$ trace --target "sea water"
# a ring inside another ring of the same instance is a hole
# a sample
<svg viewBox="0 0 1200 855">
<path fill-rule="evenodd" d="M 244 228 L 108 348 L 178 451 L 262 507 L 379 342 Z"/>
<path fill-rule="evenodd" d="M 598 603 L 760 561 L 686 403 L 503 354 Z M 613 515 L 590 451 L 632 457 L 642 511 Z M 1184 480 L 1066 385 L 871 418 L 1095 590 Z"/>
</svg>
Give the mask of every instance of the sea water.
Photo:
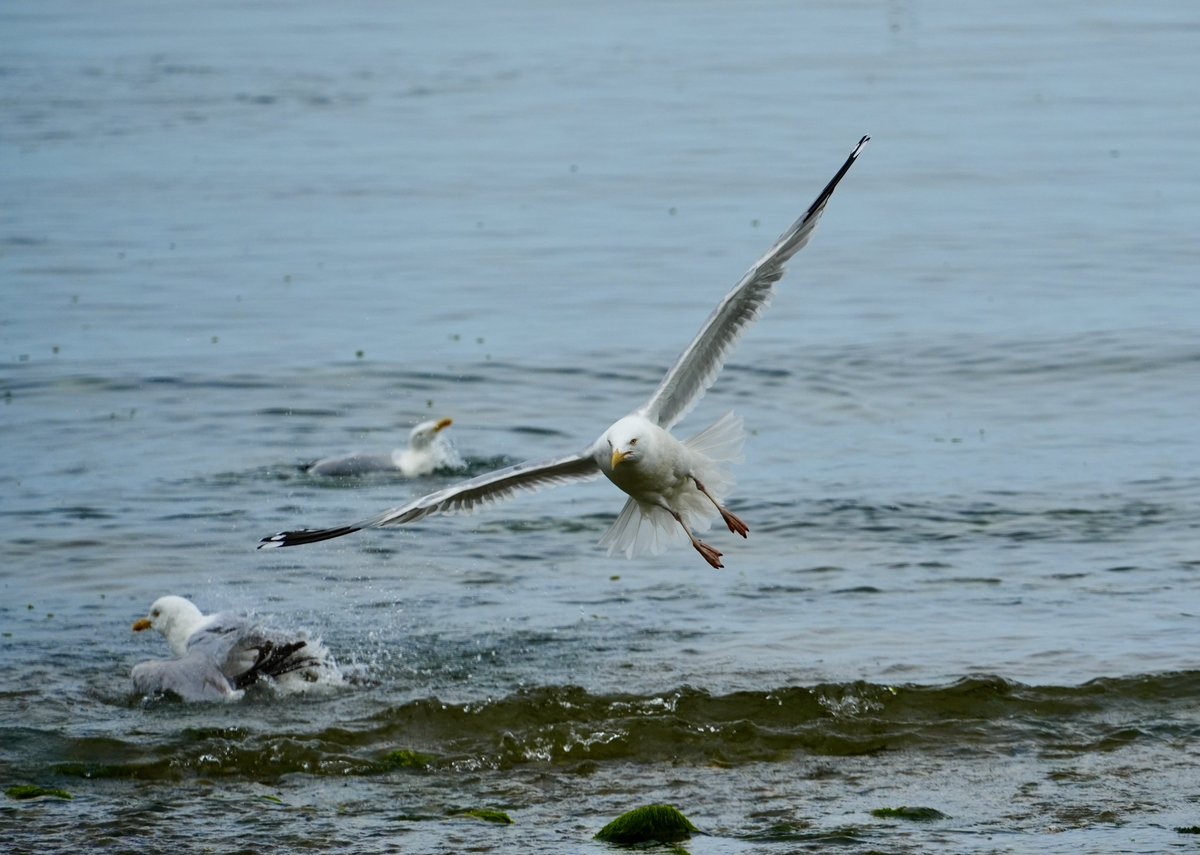
<svg viewBox="0 0 1200 855">
<path fill-rule="evenodd" d="M 1200 493 L 1200 354 L 1197 10 L 1190 3 L 781 3 L 491 4 L 43 2 L 0 9 L 0 395 L 0 513 L 6 533 L 0 576 L 0 781 L 66 790 L 73 799 L 0 800 L 0 832 L 12 851 L 601 852 L 592 835 L 617 814 L 646 803 L 674 803 L 704 832 L 684 845 L 698 852 L 1152 852 L 1191 847 L 1198 814 Z M 281 529 L 351 523 L 461 477 L 318 479 L 302 466 L 327 454 L 396 448 L 416 421 L 443 415 L 473 475 L 520 460 L 575 452 L 645 399 L 729 286 L 807 206 L 864 132 L 873 137 L 780 286 L 680 435 L 735 409 L 750 431 L 731 506 L 751 527 L 748 541 L 711 531 L 727 569 L 713 571 L 690 548 L 627 561 L 596 548 L 623 499 L 606 481 L 545 491 L 484 510 L 291 550 L 256 552 L 258 539 Z M 132 694 L 129 667 L 167 652 L 160 639 L 128 629 L 166 592 L 322 637 L 349 678 L 341 689 L 285 697 L 262 685 L 234 705 L 189 705 Z M 481 807 L 505 812 L 509 826 L 462 814 Z"/>
</svg>

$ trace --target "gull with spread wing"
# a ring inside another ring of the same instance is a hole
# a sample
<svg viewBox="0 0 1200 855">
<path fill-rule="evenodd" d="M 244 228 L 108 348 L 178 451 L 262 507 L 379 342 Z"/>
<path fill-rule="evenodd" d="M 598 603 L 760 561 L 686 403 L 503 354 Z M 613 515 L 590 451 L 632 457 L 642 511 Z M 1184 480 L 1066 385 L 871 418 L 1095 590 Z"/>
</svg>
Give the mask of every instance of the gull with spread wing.
<svg viewBox="0 0 1200 855">
<path fill-rule="evenodd" d="M 174 658 L 141 662 L 132 668 L 131 677 L 135 692 L 145 695 L 171 693 L 186 701 L 239 700 L 248 686 L 264 678 L 291 691 L 320 682 L 337 684 L 342 679 L 332 656 L 321 642 L 302 633 L 287 633 L 262 627 L 250 617 L 226 613 L 206 615 L 188 599 L 173 594 L 156 599 L 146 616 L 132 624 L 133 632 L 156 629 L 167 641 Z"/>
<path fill-rule="evenodd" d="M 262 539 L 260 548 L 293 546 L 331 539 L 367 528 L 409 524 L 431 515 L 468 511 L 522 492 L 605 476 L 630 497 L 615 522 L 599 542 L 611 553 L 619 551 L 629 556 L 646 552 L 656 554 L 683 533 L 709 565 L 721 569 L 721 552 L 698 538 L 718 514 L 730 531 L 746 538 L 749 526 L 721 503 L 734 483 L 728 465 L 740 461 L 744 435 L 741 419 L 730 412 L 692 438 L 680 441 L 669 431 L 690 411 L 716 379 L 725 360 L 746 328 L 759 317 L 768 303 L 789 259 L 806 245 L 831 196 L 870 137 L 864 136 L 808 209 L 726 295 L 644 405 L 611 425 L 596 441 L 578 453 L 552 459 L 521 463 L 439 490 L 365 520 L 337 528 L 286 531 Z"/>
</svg>

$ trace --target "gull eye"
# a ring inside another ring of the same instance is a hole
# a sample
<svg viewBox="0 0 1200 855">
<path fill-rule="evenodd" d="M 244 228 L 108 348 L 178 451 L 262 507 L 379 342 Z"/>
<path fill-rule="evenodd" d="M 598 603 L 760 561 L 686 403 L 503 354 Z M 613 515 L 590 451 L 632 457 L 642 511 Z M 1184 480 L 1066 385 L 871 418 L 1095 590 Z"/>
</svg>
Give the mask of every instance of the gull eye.
<svg viewBox="0 0 1200 855">
<path fill-rule="evenodd" d="M 638 438 L 635 437 L 630 440 L 629 445 L 632 446 L 636 445 L 638 442 Z"/>
<path fill-rule="evenodd" d="M 154 617 L 158 617 L 160 614 L 159 610 L 156 609 L 151 612 L 151 616 Z"/>
</svg>

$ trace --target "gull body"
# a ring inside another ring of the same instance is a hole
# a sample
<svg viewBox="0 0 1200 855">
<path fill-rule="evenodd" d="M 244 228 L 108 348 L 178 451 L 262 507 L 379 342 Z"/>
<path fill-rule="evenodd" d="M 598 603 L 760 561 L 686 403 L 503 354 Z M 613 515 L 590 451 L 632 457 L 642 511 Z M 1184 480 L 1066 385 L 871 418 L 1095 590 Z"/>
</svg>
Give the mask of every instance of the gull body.
<svg viewBox="0 0 1200 855">
<path fill-rule="evenodd" d="M 593 457 L 603 474 L 629 497 L 620 515 L 600 542 L 611 551 L 628 555 L 660 552 L 683 532 L 691 541 L 693 546 L 712 566 L 720 568 L 721 553 L 694 535 L 709 529 L 714 511 L 724 519 L 731 532 L 747 537 L 748 527 L 719 502 L 734 483 L 728 464 L 740 461 L 744 433 L 741 420 L 730 413 L 698 435 L 682 442 L 654 422 L 636 413 L 616 421 L 593 446 Z"/>
<path fill-rule="evenodd" d="M 689 439 L 679 440 L 670 431 L 691 410 L 715 380 L 740 336 L 765 310 L 788 260 L 807 244 L 829 199 L 869 139 L 865 135 L 807 210 L 777 240 L 724 297 L 645 404 L 612 424 L 595 442 L 576 454 L 522 463 L 447 487 L 353 524 L 327 529 L 286 531 L 262 539 L 259 548 L 295 546 L 335 538 L 366 528 L 408 524 L 430 515 L 470 511 L 515 494 L 605 476 L 628 496 L 624 507 L 600 543 L 612 552 L 656 554 L 684 535 L 698 553 L 713 567 L 722 567 L 720 551 L 697 538 L 719 515 L 731 532 L 746 538 L 748 526 L 721 503 L 733 484 L 730 464 L 740 461 L 744 435 L 741 419 L 729 414 Z"/>
<path fill-rule="evenodd" d="M 452 425 L 452 418 L 443 418 L 419 423 L 410 431 L 408 445 L 386 454 L 357 453 L 323 458 L 306 468 L 310 474 L 326 476 L 352 476 L 378 472 L 397 473 L 406 478 L 416 478 L 428 475 L 440 469 L 462 469 L 464 464 L 444 430 Z"/>
<path fill-rule="evenodd" d="M 216 700 L 236 700 L 242 697 L 245 688 L 265 676 L 276 680 L 292 674 L 307 682 L 314 682 L 324 673 L 337 673 L 332 657 L 319 642 L 262 629 L 251 619 L 238 615 L 222 614 L 206 615 L 185 597 L 170 595 L 155 600 L 146 616 L 133 624 L 133 632 L 154 629 L 163 635 L 174 657 L 169 660 L 152 660 L 135 665 L 131 673 L 134 690 L 142 694 L 170 692 L 187 701 Z"/>
</svg>

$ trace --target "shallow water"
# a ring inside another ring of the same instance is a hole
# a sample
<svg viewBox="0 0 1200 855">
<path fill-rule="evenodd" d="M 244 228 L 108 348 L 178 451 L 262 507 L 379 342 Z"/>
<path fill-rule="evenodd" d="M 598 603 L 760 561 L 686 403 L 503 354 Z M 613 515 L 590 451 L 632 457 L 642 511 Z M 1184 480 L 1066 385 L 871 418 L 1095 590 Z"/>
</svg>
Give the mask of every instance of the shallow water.
<svg viewBox="0 0 1200 855">
<path fill-rule="evenodd" d="M 1197 815 L 1200 444 L 1196 438 L 1200 177 L 1192 167 L 1197 16 L 1190 4 L 1025 3 L 983 11 L 949 3 L 629 5 L 610 15 L 552 5 L 210 4 L 167 10 L 154 3 L 45 3 L 0 9 L 0 268 L 6 299 L 0 322 L 0 514 L 8 531 L 0 593 L 0 782 L 65 788 L 73 800 L 0 801 L 0 831 L 14 851 L 603 851 L 591 836 L 618 813 L 648 802 L 674 802 L 706 833 L 686 845 L 699 852 L 1155 852 L 1193 847 Z M 487 511 L 290 550 L 255 552 L 258 538 L 283 528 L 347 523 L 453 480 L 317 479 L 300 466 L 330 453 L 390 450 L 420 418 L 452 415 L 457 445 L 474 471 L 577 448 L 645 397 L 727 288 L 813 198 L 862 133 L 874 136 L 764 315 L 681 431 L 688 434 L 735 408 L 751 431 L 731 506 L 752 526 L 747 542 L 713 532 L 728 569 L 712 572 L 690 549 L 625 562 L 594 546 L 622 503 L 604 482 L 553 490 Z M 167 592 L 320 635 L 355 679 L 342 690 L 282 698 L 262 687 L 236 706 L 193 706 L 132 696 L 128 668 L 166 648 L 127 629 Z M 934 808 L 945 818 L 922 822 L 872 815 L 898 805 Z M 480 806 L 508 812 L 511 827 L 455 815 Z"/>
</svg>

